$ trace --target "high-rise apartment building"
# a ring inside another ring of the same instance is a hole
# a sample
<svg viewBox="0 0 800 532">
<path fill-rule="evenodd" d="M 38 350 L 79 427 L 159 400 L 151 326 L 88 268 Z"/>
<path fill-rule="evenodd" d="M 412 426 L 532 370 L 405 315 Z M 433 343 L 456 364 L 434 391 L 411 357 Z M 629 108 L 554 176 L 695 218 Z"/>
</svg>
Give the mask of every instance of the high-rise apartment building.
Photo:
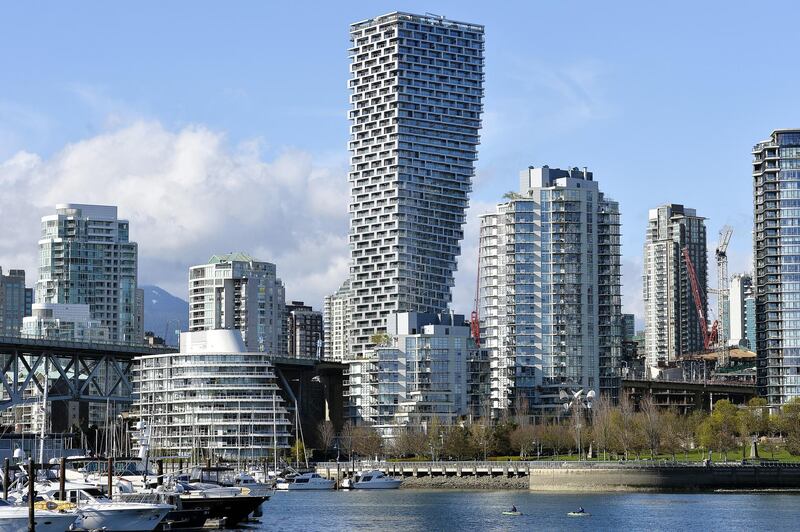
<svg viewBox="0 0 800 532">
<path fill-rule="evenodd" d="M 754 219 L 754 271 L 757 371 L 757 385 L 771 406 L 778 406 L 800 395 L 800 129 L 780 129 L 772 132 L 769 138 L 755 145 L 753 151 Z"/>
<path fill-rule="evenodd" d="M 752 290 L 752 277 L 748 274 L 735 274 L 730 278 L 729 293 L 729 333 L 729 344 L 744 347 L 750 349 L 755 349 L 749 345 L 747 335 L 747 325 L 746 299 Z"/>
<path fill-rule="evenodd" d="M 282 281 L 277 277 L 276 266 L 271 263 L 259 261 L 243 253 L 233 253 L 224 255 L 213 255 L 207 263 L 191 267 L 189 277 L 189 331 L 198 331 L 220 329 L 238 329 L 248 351 L 264 351 L 276 355 L 284 355 L 288 349 L 285 334 L 285 290 Z"/>
<path fill-rule="evenodd" d="M 21 330 L 23 317 L 27 315 L 27 290 L 25 286 L 25 271 L 20 269 L 11 269 L 8 274 L 4 275 L 0 267 L 0 335 L 15 336 L 19 335 Z"/>
<path fill-rule="evenodd" d="M 635 314 L 622 314 L 622 332 L 624 340 L 628 340 L 632 339 L 635 335 Z"/>
<path fill-rule="evenodd" d="M 117 219 L 117 207 L 79 204 L 58 204 L 54 215 L 44 216 L 41 220 L 41 236 L 39 242 L 39 274 L 35 294 L 36 303 L 88 304 L 92 319 L 99 320 L 102 326 L 108 328 L 111 342 L 142 343 L 144 339 L 136 318 L 142 312 L 137 306 L 137 284 L 138 250 L 137 243 L 129 241 L 129 221 Z"/>
<path fill-rule="evenodd" d="M 707 316 L 707 252 L 705 218 L 698 216 L 695 210 L 676 204 L 668 204 L 650 210 L 644 250 L 643 297 L 645 305 L 645 324 L 646 364 L 651 367 L 676 360 L 679 356 L 702 351 L 704 347 L 701 329 L 705 324 L 700 322 L 693 296 L 689 274 L 682 250 L 687 247 L 696 273 L 704 311 Z"/>
<path fill-rule="evenodd" d="M 484 31 L 483 26 L 452 21 L 441 17 L 396 12 L 351 24 L 350 73 L 351 169 L 350 174 L 351 322 L 350 349 L 357 355 L 371 345 L 371 336 L 384 331 L 389 313 L 412 311 L 432 314 L 447 309 L 460 246 L 479 139 L 483 98 Z"/>
<path fill-rule="evenodd" d="M 321 312 L 313 310 L 311 306 L 306 305 L 301 301 L 294 301 L 286 305 L 286 325 L 287 351 L 289 357 L 300 358 L 322 358 L 324 345 L 323 316 Z"/>
<path fill-rule="evenodd" d="M 350 281 L 346 280 L 334 294 L 329 295 L 324 298 L 323 314 L 324 344 L 324 356 L 325 360 L 340 361 L 349 358 L 350 308 Z"/>
<path fill-rule="evenodd" d="M 622 333 L 620 253 L 620 225 L 618 204 L 601 193 L 590 171 L 576 169 L 564 170 L 545 167 L 524 170 L 520 176 L 520 193 L 506 195 L 507 201 L 498 205 L 495 213 L 481 216 L 480 239 L 479 290 L 482 346 L 488 350 L 491 366 L 491 401 L 495 414 L 527 404 L 528 408 L 553 409 L 561 407 L 560 392 L 566 389 L 602 392 L 615 398 L 619 388 Z"/>
</svg>

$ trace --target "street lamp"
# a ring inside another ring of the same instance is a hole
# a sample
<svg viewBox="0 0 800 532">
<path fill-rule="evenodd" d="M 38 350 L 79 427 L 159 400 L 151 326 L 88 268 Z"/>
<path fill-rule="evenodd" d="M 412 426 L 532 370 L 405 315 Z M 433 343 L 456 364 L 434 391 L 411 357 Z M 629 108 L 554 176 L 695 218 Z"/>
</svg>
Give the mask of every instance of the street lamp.
<svg viewBox="0 0 800 532">
<path fill-rule="evenodd" d="M 562 405 L 566 413 L 573 410 L 573 415 L 577 416 L 576 419 L 576 427 L 578 444 L 579 460 L 582 460 L 582 450 L 581 433 L 583 412 L 583 408 L 590 409 L 595 396 L 595 391 L 591 390 L 583 397 L 583 389 L 573 392 L 571 397 L 566 391 L 562 389 L 559 394 L 560 398 L 564 401 Z"/>
</svg>

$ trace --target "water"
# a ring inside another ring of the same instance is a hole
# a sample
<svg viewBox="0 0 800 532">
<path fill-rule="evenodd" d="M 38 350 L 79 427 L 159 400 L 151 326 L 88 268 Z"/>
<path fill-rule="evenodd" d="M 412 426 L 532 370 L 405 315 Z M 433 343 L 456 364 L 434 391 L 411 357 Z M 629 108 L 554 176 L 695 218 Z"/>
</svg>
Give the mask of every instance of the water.
<svg viewBox="0 0 800 532">
<path fill-rule="evenodd" d="M 636 530 L 681 532 L 694 531 L 737 531 L 800 530 L 800 494 L 609 494 L 544 494 L 518 491 L 404 490 L 338 492 L 330 491 L 276 492 L 273 498 L 263 505 L 264 514 L 260 524 L 251 524 L 242 530 L 299 531 L 379 530 L 428 531 L 470 530 L 493 531 L 538 530 Z M 566 514 L 580 506 L 590 513 L 590 517 L 570 518 Z M 523 516 L 502 516 L 501 512 L 510 508 L 513 503 Z"/>
</svg>

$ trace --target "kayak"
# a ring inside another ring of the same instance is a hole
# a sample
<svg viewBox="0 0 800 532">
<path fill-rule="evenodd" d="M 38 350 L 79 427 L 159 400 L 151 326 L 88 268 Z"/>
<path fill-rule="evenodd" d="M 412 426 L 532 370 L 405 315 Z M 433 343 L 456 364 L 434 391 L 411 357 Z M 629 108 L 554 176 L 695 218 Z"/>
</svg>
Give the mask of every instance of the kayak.
<svg viewBox="0 0 800 532">
<path fill-rule="evenodd" d="M 589 516 L 592 515 L 587 512 L 570 512 L 566 514 L 571 517 L 580 517 Z"/>
<path fill-rule="evenodd" d="M 517 511 L 516 512 L 512 511 L 504 511 L 503 510 L 502 515 L 515 516 L 521 516 L 522 514 L 521 512 Z"/>
</svg>

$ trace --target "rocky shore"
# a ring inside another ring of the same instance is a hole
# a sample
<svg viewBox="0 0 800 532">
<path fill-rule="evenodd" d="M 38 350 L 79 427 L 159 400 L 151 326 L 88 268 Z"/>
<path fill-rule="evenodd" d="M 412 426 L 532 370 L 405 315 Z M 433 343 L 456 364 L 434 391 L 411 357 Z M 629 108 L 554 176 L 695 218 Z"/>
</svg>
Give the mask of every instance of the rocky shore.
<svg viewBox="0 0 800 532">
<path fill-rule="evenodd" d="M 403 483 L 400 489 L 476 489 L 499 490 L 525 490 L 529 489 L 529 479 L 525 477 L 484 476 L 464 475 L 460 477 L 456 476 L 426 476 L 415 477 L 403 476 Z"/>
</svg>

